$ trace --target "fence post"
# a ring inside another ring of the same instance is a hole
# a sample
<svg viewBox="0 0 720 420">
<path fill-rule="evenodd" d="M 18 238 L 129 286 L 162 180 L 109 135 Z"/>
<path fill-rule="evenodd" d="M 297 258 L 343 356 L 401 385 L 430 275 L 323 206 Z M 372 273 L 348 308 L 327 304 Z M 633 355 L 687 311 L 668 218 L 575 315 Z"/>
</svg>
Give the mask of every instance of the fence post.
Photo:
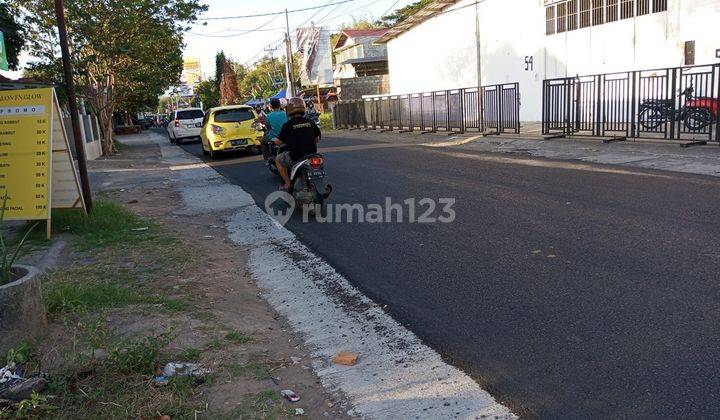
<svg viewBox="0 0 720 420">
<path fill-rule="evenodd" d="M 521 98 L 521 94 L 519 88 L 519 82 L 516 82 L 515 85 L 516 92 L 515 109 L 516 120 L 515 125 L 515 132 L 516 134 L 520 134 L 521 127 L 520 124 L 520 112 Z"/>
<path fill-rule="evenodd" d="M 484 96 L 484 92 L 485 86 L 479 86 L 477 93 L 477 99 L 478 121 L 478 128 L 481 133 L 485 131 L 485 123 L 483 114 L 484 110 L 482 105 L 483 101 L 481 96 Z"/>
<path fill-rule="evenodd" d="M 604 135 L 604 128 L 602 122 L 602 115 L 604 112 L 603 103 L 604 83 L 604 79 L 602 75 L 598 75 L 594 77 L 595 83 L 597 83 L 596 92 L 597 97 L 595 103 L 595 121 L 593 129 L 593 135 L 598 136 Z"/>
<path fill-rule="evenodd" d="M 637 112 L 637 86 L 638 82 L 639 72 L 634 71 L 630 73 L 632 78 L 631 82 L 632 90 L 631 94 L 630 119 L 630 132 L 628 137 L 635 138 L 637 125 L 636 126 Z"/>
<path fill-rule="evenodd" d="M 408 129 L 411 133 L 412 132 L 414 127 L 413 119 L 412 104 L 412 94 L 408 94 L 408 101 L 409 105 L 408 112 Z"/>
<path fill-rule="evenodd" d="M 460 117 L 460 133 L 465 133 L 466 131 L 465 112 L 465 89 L 463 88 L 459 90 L 459 95 Z"/>
<path fill-rule="evenodd" d="M 502 124 L 503 118 L 503 85 L 497 85 L 496 89 L 496 93 L 497 99 L 496 98 L 497 116 L 496 114 L 497 122 L 497 134 L 503 133 L 503 122 Z"/>
<path fill-rule="evenodd" d="M 716 95 L 716 100 L 720 103 L 720 65 L 717 64 L 713 66 L 717 77 L 718 83 Z M 716 113 L 716 141 L 720 144 L 720 109 Z"/>
<path fill-rule="evenodd" d="M 388 103 L 388 120 L 389 122 L 388 127 L 389 131 L 393 131 L 393 121 L 394 117 L 393 106 L 393 102 L 392 97 L 388 97 L 387 99 Z"/>
<path fill-rule="evenodd" d="M 672 82 L 668 85 L 671 85 L 670 96 L 668 97 L 672 98 L 673 105 L 672 103 L 670 126 L 670 138 L 673 139 L 675 138 L 675 126 L 676 120 L 675 122 L 676 111 L 678 104 L 678 100 L 675 99 L 675 94 L 677 90 L 677 69 L 673 68 L 671 72 L 672 76 Z"/>
<path fill-rule="evenodd" d="M 435 102 L 436 96 L 436 92 L 433 91 L 431 95 L 432 109 L 432 130 L 433 132 L 437 132 L 436 110 Z"/>
<path fill-rule="evenodd" d="M 450 90 L 446 90 L 445 93 L 446 113 L 446 129 L 447 131 L 451 131 L 450 117 L 450 102 L 449 98 L 450 94 Z"/>
</svg>

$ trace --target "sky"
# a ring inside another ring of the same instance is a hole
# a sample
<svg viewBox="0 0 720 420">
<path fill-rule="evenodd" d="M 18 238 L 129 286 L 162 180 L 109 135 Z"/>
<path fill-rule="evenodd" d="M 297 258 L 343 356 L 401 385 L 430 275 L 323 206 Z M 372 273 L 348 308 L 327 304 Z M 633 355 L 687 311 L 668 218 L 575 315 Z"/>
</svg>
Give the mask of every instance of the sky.
<svg viewBox="0 0 720 420">
<path fill-rule="evenodd" d="M 216 52 L 223 50 L 226 55 L 242 63 L 250 64 L 271 52 L 263 51 L 269 47 L 281 45 L 275 52 L 276 56 L 284 54 L 281 43 L 285 27 L 285 13 L 281 15 L 247 18 L 199 21 L 185 34 L 184 57 L 195 57 L 200 59 L 201 69 L 206 78 L 214 75 L 214 60 Z M 346 23 L 350 23 L 355 19 L 365 18 L 374 20 L 399 8 L 414 2 L 416 0 L 351 0 L 344 4 L 331 5 L 342 0 L 204 0 L 209 9 L 199 17 L 206 18 L 263 14 L 328 5 L 323 8 L 289 14 L 289 23 L 292 37 L 295 28 L 302 26 L 310 26 L 311 21 L 317 26 L 324 26 L 335 29 Z M 2 75 L 13 78 L 22 77 L 22 71 L 0 71 Z M 25 64 L 30 58 L 24 53 L 21 57 L 21 65 Z"/>
<path fill-rule="evenodd" d="M 196 57 L 200 59 L 202 72 L 208 77 L 214 74 L 214 59 L 216 52 L 223 50 L 226 55 L 241 63 L 250 64 L 266 55 L 271 54 L 264 48 L 279 47 L 274 53 L 277 57 L 285 52 L 281 43 L 285 27 L 285 14 L 280 15 L 235 19 L 199 21 L 185 36 L 186 48 L 183 54 L 187 57 Z M 296 0 L 267 0 L 263 1 L 245 0 L 207 0 L 208 10 L 200 18 L 252 15 L 330 5 L 319 9 L 293 13 L 289 13 L 289 23 L 292 37 L 296 27 L 310 26 L 311 22 L 318 26 L 324 26 L 335 29 L 346 23 L 352 22 L 353 18 L 359 19 L 366 18 L 374 20 L 396 9 L 414 2 L 414 0 L 352 0 L 344 4 L 331 5 L 343 0 L 309 0 L 300 2 Z"/>
</svg>

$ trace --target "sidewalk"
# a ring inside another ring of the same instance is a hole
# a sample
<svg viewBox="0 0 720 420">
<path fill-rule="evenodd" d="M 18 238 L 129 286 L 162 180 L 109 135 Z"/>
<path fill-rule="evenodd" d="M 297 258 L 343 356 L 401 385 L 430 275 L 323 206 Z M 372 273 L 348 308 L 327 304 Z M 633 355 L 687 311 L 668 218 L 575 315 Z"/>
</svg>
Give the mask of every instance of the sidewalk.
<svg viewBox="0 0 720 420">
<path fill-rule="evenodd" d="M 511 135 L 493 136 L 485 137 L 471 133 L 453 135 L 386 132 L 354 130 L 337 130 L 324 133 L 326 137 L 358 138 L 386 142 L 414 144 L 436 147 L 451 147 L 455 149 L 531 156 L 562 160 L 577 160 L 586 162 L 624 166 L 714 176 L 720 176 L 720 147 L 717 143 L 701 146 L 682 148 L 677 144 L 668 143 L 632 141 L 624 142 L 603 143 L 601 139 L 590 139 L 580 138 L 545 140 L 540 137 L 515 137 Z"/>
</svg>

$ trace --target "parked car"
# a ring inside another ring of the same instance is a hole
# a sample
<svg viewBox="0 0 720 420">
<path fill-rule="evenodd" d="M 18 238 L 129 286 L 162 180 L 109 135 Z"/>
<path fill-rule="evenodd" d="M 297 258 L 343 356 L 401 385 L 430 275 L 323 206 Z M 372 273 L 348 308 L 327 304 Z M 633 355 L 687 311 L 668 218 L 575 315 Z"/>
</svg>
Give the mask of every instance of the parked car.
<svg viewBox="0 0 720 420">
<path fill-rule="evenodd" d="M 261 143 L 264 133 L 262 124 L 258 120 L 258 115 L 252 107 L 245 105 L 233 105 L 209 109 L 205 116 L 200 134 L 203 153 L 214 159 L 218 157 L 224 151 L 248 150 L 261 154 Z"/>
<path fill-rule="evenodd" d="M 182 109 L 179 109 L 173 112 L 171 121 L 167 126 L 168 137 L 171 143 L 181 144 L 183 140 L 192 138 L 199 139 L 203 121 L 205 115 L 201 108 L 186 108 Z"/>
<path fill-rule="evenodd" d="M 141 127 L 141 129 L 146 130 L 152 127 L 153 125 L 154 120 L 152 116 L 148 116 L 138 119 L 138 123 Z"/>
</svg>

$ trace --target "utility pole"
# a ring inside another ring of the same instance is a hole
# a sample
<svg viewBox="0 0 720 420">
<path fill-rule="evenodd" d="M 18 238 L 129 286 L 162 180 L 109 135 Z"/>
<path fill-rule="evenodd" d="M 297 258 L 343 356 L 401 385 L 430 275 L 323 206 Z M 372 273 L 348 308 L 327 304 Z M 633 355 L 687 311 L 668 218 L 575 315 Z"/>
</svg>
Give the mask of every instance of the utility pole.
<svg viewBox="0 0 720 420">
<path fill-rule="evenodd" d="M 286 85 L 287 83 L 286 97 L 290 98 L 295 96 L 294 83 L 293 59 L 292 54 L 292 47 L 290 35 L 289 18 L 287 9 L 285 10 L 286 20 L 286 33 L 285 37 L 286 51 Z"/>
<path fill-rule="evenodd" d="M 476 24 L 476 49 L 477 71 L 477 82 L 479 123 L 480 129 L 483 132 L 485 128 L 484 121 L 484 98 L 482 86 L 482 55 L 481 48 L 480 3 L 481 0 L 476 0 L 475 4 Z"/>
<path fill-rule="evenodd" d="M 55 0 L 55 11 L 58 29 L 66 91 L 76 152 L 81 185 L 85 207 L 89 214 L 92 210 L 92 195 L 89 182 L 84 144 L 81 134 L 79 118 L 74 87 L 72 66 L 70 58 L 63 0 Z"/>
</svg>

